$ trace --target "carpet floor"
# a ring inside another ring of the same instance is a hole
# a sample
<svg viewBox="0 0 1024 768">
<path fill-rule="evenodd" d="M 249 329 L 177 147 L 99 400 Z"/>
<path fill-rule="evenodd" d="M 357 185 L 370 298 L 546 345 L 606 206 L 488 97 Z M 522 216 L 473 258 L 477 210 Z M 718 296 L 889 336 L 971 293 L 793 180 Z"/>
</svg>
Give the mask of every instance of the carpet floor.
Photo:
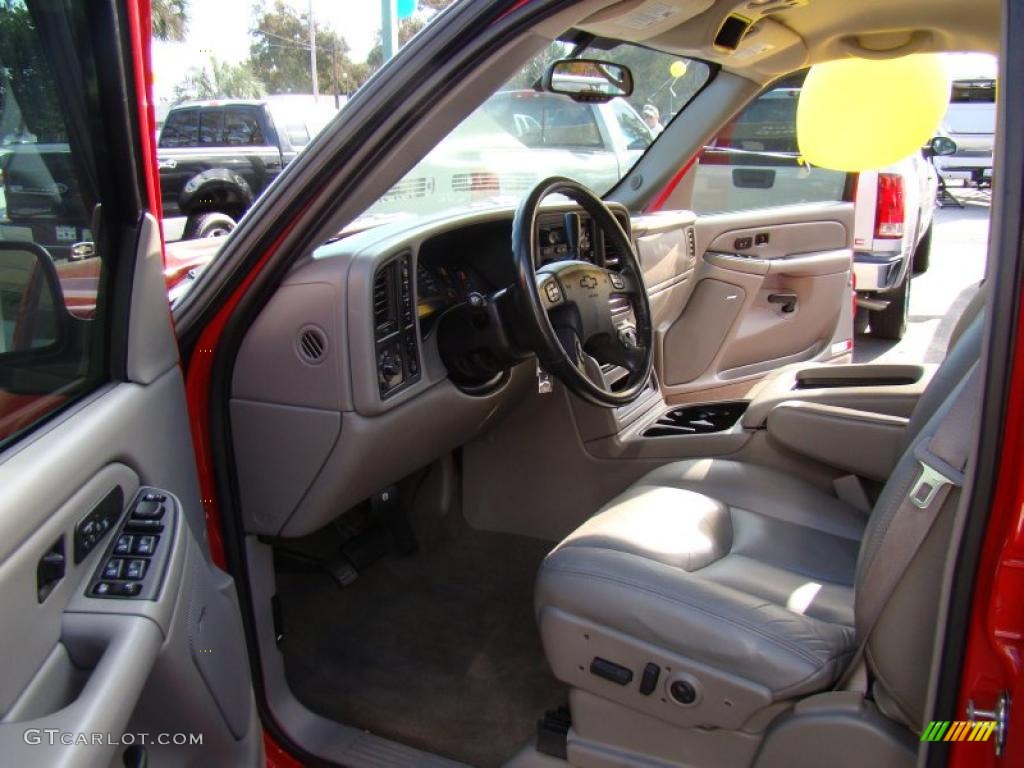
<svg viewBox="0 0 1024 768">
<path fill-rule="evenodd" d="M 566 703 L 566 690 L 551 674 L 542 650 L 532 608 L 533 584 L 537 569 L 551 543 L 520 536 L 462 529 L 450 538 L 414 555 L 387 555 L 367 568 L 352 585 L 342 590 L 325 573 L 278 570 L 278 588 L 284 624 L 283 652 L 289 684 L 300 701 L 318 714 L 399 742 L 483 768 L 503 764 L 532 736 L 544 711 Z"/>
</svg>

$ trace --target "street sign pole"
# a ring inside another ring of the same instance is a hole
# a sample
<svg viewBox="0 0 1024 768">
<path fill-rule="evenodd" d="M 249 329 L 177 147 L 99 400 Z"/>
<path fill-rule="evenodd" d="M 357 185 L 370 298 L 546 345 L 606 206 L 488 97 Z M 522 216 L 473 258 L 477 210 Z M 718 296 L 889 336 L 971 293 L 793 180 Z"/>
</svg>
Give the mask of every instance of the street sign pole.
<svg viewBox="0 0 1024 768">
<path fill-rule="evenodd" d="M 398 47 L 398 31 L 397 0 L 381 0 L 382 16 L 382 49 L 384 63 L 393 57 Z"/>
</svg>

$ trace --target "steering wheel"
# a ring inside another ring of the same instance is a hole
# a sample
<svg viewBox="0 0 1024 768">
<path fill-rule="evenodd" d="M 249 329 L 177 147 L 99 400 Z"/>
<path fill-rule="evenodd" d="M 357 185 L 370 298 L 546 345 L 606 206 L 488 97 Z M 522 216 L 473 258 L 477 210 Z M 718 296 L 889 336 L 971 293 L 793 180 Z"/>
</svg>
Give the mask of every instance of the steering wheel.
<svg viewBox="0 0 1024 768">
<path fill-rule="evenodd" d="M 653 330 L 650 307 L 638 260 L 628 236 L 603 201 L 583 185 L 564 177 L 553 177 L 540 182 L 520 204 L 513 220 L 512 248 L 516 274 L 516 303 L 527 342 L 545 369 L 562 381 L 571 392 L 597 406 L 616 407 L 635 401 L 647 385 L 653 366 Z M 614 269 L 580 260 L 559 261 L 538 267 L 537 251 L 538 239 L 537 219 L 541 202 L 551 194 L 565 195 L 580 205 L 620 254 L 619 265 Z M 632 308 L 635 324 L 615 323 L 611 301 L 612 297 L 624 297 Z M 625 384 L 612 389 L 606 382 L 598 364 L 612 364 L 628 370 Z"/>
</svg>

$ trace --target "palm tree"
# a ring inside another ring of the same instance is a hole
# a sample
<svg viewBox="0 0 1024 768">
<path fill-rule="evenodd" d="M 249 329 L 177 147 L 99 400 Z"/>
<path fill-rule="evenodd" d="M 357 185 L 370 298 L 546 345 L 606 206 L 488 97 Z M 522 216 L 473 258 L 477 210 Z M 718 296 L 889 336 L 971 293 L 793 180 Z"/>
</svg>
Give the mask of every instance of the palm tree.
<svg viewBox="0 0 1024 768">
<path fill-rule="evenodd" d="M 187 30 L 187 13 L 190 0 L 152 0 L 151 8 L 152 28 L 153 35 L 157 40 L 172 41 L 184 41 Z"/>
</svg>

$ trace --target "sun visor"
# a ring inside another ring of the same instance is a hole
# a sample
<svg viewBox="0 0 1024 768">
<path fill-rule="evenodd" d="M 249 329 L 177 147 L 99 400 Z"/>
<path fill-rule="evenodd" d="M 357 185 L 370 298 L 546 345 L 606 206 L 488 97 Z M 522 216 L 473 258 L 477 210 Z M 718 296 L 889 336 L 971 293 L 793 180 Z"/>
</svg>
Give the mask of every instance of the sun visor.
<svg viewBox="0 0 1024 768">
<path fill-rule="evenodd" d="M 913 54 L 897 58 L 881 59 L 846 58 L 815 65 L 810 69 L 800 93 L 796 117 L 797 141 L 802 158 L 813 166 L 850 172 L 869 170 L 887 166 L 912 154 L 933 139 L 949 103 L 951 82 L 939 54 Z"/>
</svg>

